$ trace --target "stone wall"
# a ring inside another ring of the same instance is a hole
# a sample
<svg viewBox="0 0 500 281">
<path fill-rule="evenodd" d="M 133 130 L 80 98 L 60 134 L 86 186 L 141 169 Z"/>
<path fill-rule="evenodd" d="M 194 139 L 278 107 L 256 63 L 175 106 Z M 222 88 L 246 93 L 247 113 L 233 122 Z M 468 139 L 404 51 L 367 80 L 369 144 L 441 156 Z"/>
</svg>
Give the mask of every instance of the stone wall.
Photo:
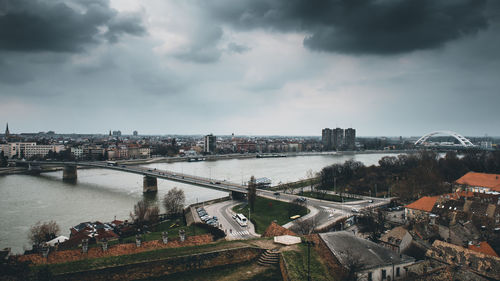
<svg viewBox="0 0 500 281">
<path fill-rule="evenodd" d="M 190 255 L 168 258 L 159 260 L 116 266 L 86 271 L 63 274 L 54 276 L 54 280 L 83 280 L 81 281 L 90 280 L 100 281 L 103 280 L 131 280 L 158 277 L 174 273 L 199 269 L 203 269 L 240 263 L 253 260 L 259 257 L 264 249 L 249 247 L 238 248 Z"/>
</svg>

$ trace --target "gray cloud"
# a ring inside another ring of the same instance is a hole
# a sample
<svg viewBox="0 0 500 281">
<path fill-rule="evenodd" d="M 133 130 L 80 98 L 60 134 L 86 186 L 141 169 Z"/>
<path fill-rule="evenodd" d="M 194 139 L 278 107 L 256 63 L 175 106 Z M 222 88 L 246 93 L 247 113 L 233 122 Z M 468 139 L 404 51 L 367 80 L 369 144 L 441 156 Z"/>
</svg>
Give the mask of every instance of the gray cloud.
<svg viewBox="0 0 500 281">
<path fill-rule="evenodd" d="M 80 52 L 88 45 L 100 43 L 105 37 L 111 42 L 116 42 L 120 36 L 124 34 L 141 35 L 146 32 L 137 15 L 122 15 L 110 7 L 108 0 L 79 1 L 75 3 L 66 3 L 50 1 L 32 0 L 1 0 L 0 9 L 0 49 L 12 51 L 31 52 L 49 51 L 54 52 Z"/>
<path fill-rule="evenodd" d="M 212 63 L 218 61 L 223 51 L 215 46 L 222 37 L 223 33 L 222 29 L 218 26 L 204 27 L 198 26 L 195 31 L 192 35 L 192 40 L 187 48 L 176 54 L 174 56 L 179 59 L 192 62 L 201 63 Z"/>
<path fill-rule="evenodd" d="M 228 52 L 241 54 L 246 52 L 250 50 L 250 49 L 248 46 L 242 45 L 232 42 L 227 45 L 227 50 Z"/>
<path fill-rule="evenodd" d="M 240 1 L 221 0 L 205 2 L 199 4 L 206 6 L 214 18 L 241 30 L 249 30 L 257 28 L 267 28 L 278 31 L 295 31 L 307 33 L 303 43 L 309 49 L 321 51 L 360 54 L 394 54 L 408 52 L 416 50 L 436 48 L 448 42 L 477 32 L 488 27 L 489 19 L 486 14 L 487 0 L 436 1 L 432 0 L 317 0 L 313 1 L 303 0 L 254 0 Z"/>
</svg>

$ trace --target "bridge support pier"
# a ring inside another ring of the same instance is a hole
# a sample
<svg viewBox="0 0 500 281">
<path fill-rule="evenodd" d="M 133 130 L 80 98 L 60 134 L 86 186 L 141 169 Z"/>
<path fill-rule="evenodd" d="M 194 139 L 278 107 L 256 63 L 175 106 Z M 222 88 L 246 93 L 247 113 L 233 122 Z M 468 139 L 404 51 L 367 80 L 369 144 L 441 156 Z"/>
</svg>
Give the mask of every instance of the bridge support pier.
<svg viewBox="0 0 500 281">
<path fill-rule="evenodd" d="M 77 179 L 77 167 L 75 166 L 64 166 L 63 169 L 63 181 L 76 181 Z"/>
<path fill-rule="evenodd" d="M 246 194 L 246 193 L 237 192 L 235 191 L 231 191 L 231 198 L 234 200 L 240 200 L 245 198 Z"/>
<path fill-rule="evenodd" d="M 143 193 L 157 192 L 158 189 L 157 184 L 157 179 L 158 178 L 145 175 L 143 178 Z"/>
<path fill-rule="evenodd" d="M 28 170 L 30 174 L 35 175 L 39 175 L 41 171 L 41 167 L 39 165 L 35 165 L 29 164 L 28 166 Z"/>
</svg>

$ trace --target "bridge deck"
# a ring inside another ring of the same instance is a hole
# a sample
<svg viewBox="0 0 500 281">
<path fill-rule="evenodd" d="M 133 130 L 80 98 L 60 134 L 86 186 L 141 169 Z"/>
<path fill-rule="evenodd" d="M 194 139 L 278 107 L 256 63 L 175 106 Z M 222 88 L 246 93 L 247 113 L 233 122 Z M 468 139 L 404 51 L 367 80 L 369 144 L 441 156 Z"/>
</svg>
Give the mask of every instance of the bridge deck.
<svg viewBox="0 0 500 281">
<path fill-rule="evenodd" d="M 187 174 L 177 173 L 170 171 L 138 166 L 120 165 L 114 166 L 104 162 L 73 162 L 41 161 L 19 161 L 18 164 L 37 166 L 73 166 L 90 167 L 107 169 L 143 175 L 168 180 L 189 184 L 201 186 L 222 191 L 232 191 L 242 193 L 247 193 L 247 188 L 245 186 L 230 182 L 195 176 Z"/>
</svg>

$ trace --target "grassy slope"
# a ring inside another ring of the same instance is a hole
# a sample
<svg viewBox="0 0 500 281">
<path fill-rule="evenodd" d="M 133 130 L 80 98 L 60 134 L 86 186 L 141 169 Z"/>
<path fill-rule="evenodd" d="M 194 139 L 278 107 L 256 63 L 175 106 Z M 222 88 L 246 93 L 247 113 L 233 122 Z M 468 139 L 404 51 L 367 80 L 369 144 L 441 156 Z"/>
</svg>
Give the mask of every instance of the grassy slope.
<svg viewBox="0 0 500 281">
<path fill-rule="evenodd" d="M 302 244 L 299 247 L 300 252 L 292 251 L 288 251 L 282 253 L 285 260 L 288 266 L 288 272 L 292 280 L 307 280 L 308 266 L 308 261 L 307 246 Z M 311 275 L 311 280 L 324 281 L 334 281 L 335 279 L 329 275 L 326 266 L 320 262 L 320 257 L 315 251 L 313 247 L 311 247 L 311 253 L 310 251 L 311 259 L 310 265 Z"/>
<path fill-rule="evenodd" d="M 273 220 L 276 220 L 279 225 L 282 225 L 290 221 L 290 216 L 288 211 L 290 203 L 279 201 L 269 199 L 261 197 L 257 197 L 255 204 L 255 211 L 251 213 L 251 218 L 256 224 L 256 233 L 263 233 L 265 230 Z M 234 207 L 233 210 L 237 213 L 241 213 L 248 217 L 248 207 L 245 203 Z M 298 212 L 291 215 L 300 215 L 302 216 L 308 213 L 308 209 L 304 207 L 300 207 Z"/>
</svg>

